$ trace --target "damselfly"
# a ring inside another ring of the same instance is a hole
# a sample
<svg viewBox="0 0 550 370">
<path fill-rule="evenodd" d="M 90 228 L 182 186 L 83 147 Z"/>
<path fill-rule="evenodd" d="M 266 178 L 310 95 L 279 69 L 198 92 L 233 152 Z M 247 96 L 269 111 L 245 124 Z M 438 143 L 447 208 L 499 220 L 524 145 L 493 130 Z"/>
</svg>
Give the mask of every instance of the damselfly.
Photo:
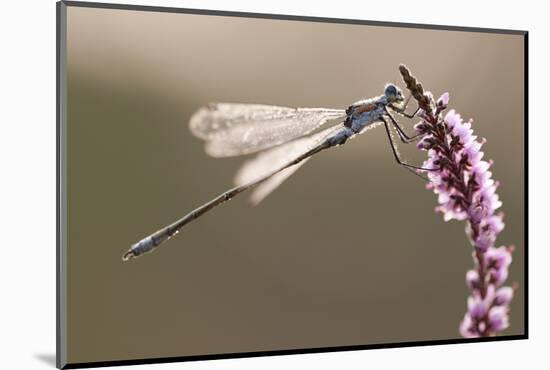
<svg viewBox="0 0 550 370">
<path fill-rule="evenodd" d="M 193 134 L 206 141 L 206 152 L 213 157 L 224 157 L 241 155 L 260 152 L 255 158 L 244 163 L 235 177 L 236 186 L 190 212 L 178 220 L 148 236 L 135 244 L 122 256 L 125 261 L 143 254 L 152 250 L 179 232 L 182 227 L 216 207 L 248 189 L 254 188 L 250 198 L 256 205 L 274 190 L 310 158 L 314 155 L 326 149 L 342 145 L 348 140 L 378 125 L 384 125 L 394 157 L 397 163 L 411 170 L 430 170 L 405 163 L 401 159 L 392 138 L 390 125 L 394 126 L 402 142 L 408 143 L 417 139 L 418 135 L 408 136 L 391 113 L 395 113 L 411 118 L 417 113 L 418 109 L 412 114 L 405 113 L 407 103 L 400 89 L 395 84 L 387 84 L 383 95 L 356 102 L 346 109 L 304 108 L 293 108 L 265 105 L 223 103 L 211 104 L 198 110 L 190 119 L 190 129 Z M 334 123 L 328 128 L 320 130 L 326 123 Z"/>
</svg>

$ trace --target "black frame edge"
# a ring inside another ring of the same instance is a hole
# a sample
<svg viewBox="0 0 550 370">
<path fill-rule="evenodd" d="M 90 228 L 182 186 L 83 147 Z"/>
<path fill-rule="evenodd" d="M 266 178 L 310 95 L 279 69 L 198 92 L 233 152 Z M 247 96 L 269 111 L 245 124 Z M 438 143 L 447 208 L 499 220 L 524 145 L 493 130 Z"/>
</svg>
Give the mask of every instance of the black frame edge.
<svg viewBox="0 0 550 370">
<path fill-rule="evenodd" d="M 524 108 L 524 144 L 523 148 L 524 154 L 525 173 L 524 182 L 524 208 L 524 223 L 524 249 L 523 271 L 525 275 L 525 282 L 524 287 L 525 291 L 523 304 L 524 314 L 523 330 L 526 338 L 529 338 L 529 267 L 528 269 L 529 261 L 529 175 L 529 32 L 526 31 L 523 37 L 523 66 L 524 100 L 523 104 Z"/>
<path fill-rule="evenodd" d="M 203 15 L 253 18 L 278 20 L 301 21 L 348 24 L 367 25 L 385 27 L 393 27 L 437 30 L 450 31 L 473 32 L 523 35 L 528 32 L 526 30 L 498 29 L 444 25 L 434 25 L 415 23 L 408 23 L 338 18 L 334 18 L 310 16 L 304 16 L 280 14 L 227 11 L 203 9 L 139 5 L 92 2 L 88 2 L 67 0 L 62 2 L 68 6 L 107 9 L 141 11 L 190 14 Z"/>
<path fill-rule="evenodd" d="M 504 341 L 529 339 L 525 335 L 515 335 L 496 337 L 467 339 L 461 338 L 453 339 L 422 341 L 417 341 L 397 343 L 386 343 L 367 345 L 361 345 L 330 347 L 265 351 L 200 355 L 169 357 L 145 359 L 120 360 L 76 363 L 68 363 L 63 369 L 89 368 L 96 367 L 119 366 L 183 362 L 210 360 L 233 359 L 255 357 L 265 357 L 287 355 L 310 354 L 323 353 L 377 349 L 400 348 L 437 345 L 462 344 Z"/>
</svg>

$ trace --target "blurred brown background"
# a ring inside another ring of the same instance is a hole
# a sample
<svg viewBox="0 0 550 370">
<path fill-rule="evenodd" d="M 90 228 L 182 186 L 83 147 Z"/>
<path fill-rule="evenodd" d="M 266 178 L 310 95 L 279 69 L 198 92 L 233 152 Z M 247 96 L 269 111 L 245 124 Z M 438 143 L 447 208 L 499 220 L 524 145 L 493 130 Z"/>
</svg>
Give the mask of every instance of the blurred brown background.
<svg viewBox="0 0 550 370">
<path fill-rule="evenodd" d="M 486 157 L 494 160 L 493 175 L 499 181 L 506 226 L 497 242 L 517 245 L 509 281 L 520 285 L 512 306 L 511 326 L 504 334 L 523 334 L 524 191 L 523 180 L 523 36 L 226 17 L 78 8 L 68 8 L 68 360 L 78 362 L 398 342 L 458 338 L 458 325 L 466 309 L 465 271 L 474 265 L 462 222 L 446 222 L 432 212 L 437 200 L 421 180 L 395 164 L 383 129 L 373 130 L 340 148 L 318 154 L 258 207 L 250 207 L 245 194 L 198 220 L 154 253 L 125 264 L 120 258 L 130 245 L 228 188 L 243 158 L 215 159 L 205 156 L 201 141 L 189 135 L 187 121 L 195 109 L 211 101 L 247 102 L 295 106 L 344 108 L 357 99 L 381 94 L 386 82 L 400 82 L 397 65 L 404 62 L 435 96 L 449 90 L 452 106 L 466 118 L 473 117 L 476 134 L 487 138 Z M 401 153 L 411 162 L 420 164 L 426 154 L 401 144 Z M 401 120 L 410 132 L 413 123 Z"/>
</svg>

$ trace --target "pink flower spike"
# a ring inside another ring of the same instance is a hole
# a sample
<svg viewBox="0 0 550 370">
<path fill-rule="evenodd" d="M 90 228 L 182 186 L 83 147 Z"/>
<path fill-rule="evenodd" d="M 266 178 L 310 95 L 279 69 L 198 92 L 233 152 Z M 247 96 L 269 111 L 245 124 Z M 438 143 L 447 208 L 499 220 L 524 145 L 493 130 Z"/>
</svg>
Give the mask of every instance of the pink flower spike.
<svg viewBox="0 0 550 370">
<path fill-rule="evenodd" d="M 452 109 L 443 116 L 443 111 L 449 104 L 449 93 L 444 93 L 435 103 L 431 93 L 415 94 L 412 88 L 413 95 L 424 108 L 421 115 L 422 121 L 415 126 L 417 132 L 424 135 L 416 148 L 427 152 L 427 160 L 423 162 L 423 167 L 439 169 L 425 173 L 430 182 L 426 188 L 438 196 L 435 211 L 442 214 L 445 221 L 455 220 L 460 221 L 465 220 L 467 224 L 466 232 L 474 250 L 473 255 L 476 269 L 466 272 L 466 284 L 471 291 L 468 301 L 468 308 L 459 328 L 460 335 L 467 338 L 491 336 L 507 328 L 509 324 L 508 311 L 513 295 L 513 289 L 509 287 L 502 287 L 509 274 L 508 267 L 512 260 L 510 251 L 504 247 L 496 248 L 495 243 L 499 234 L 504 228 L 503 215 L 494 213 L 503 205 L 496 191 L 499 184 L 493 178 L 490 169 L 493 164 L 492 160 L 483 160 L 484 154 L 481 150 L 487 139 L 475 136 L 473 128 L 473 120 L 464 121 L 458 112 Z M 408 78 L 404 75 L 406 83 Z"/>
</svg>

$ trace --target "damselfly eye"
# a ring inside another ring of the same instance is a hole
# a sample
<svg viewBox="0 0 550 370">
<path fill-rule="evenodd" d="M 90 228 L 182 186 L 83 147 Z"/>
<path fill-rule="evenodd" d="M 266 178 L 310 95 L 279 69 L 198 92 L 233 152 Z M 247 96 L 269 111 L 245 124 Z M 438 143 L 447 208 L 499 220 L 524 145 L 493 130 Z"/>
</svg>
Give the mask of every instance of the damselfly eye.
<svg viewBox="0 0 550 370">
<path fill-rule="evenodd" d="M 389 86 L 388 84 L 385 90 L 385 95 L 389 97 L 392 97 L 397 95 L 398 94 L 398 90 L 396 86 L 391 84 Z"/>
</svg>

